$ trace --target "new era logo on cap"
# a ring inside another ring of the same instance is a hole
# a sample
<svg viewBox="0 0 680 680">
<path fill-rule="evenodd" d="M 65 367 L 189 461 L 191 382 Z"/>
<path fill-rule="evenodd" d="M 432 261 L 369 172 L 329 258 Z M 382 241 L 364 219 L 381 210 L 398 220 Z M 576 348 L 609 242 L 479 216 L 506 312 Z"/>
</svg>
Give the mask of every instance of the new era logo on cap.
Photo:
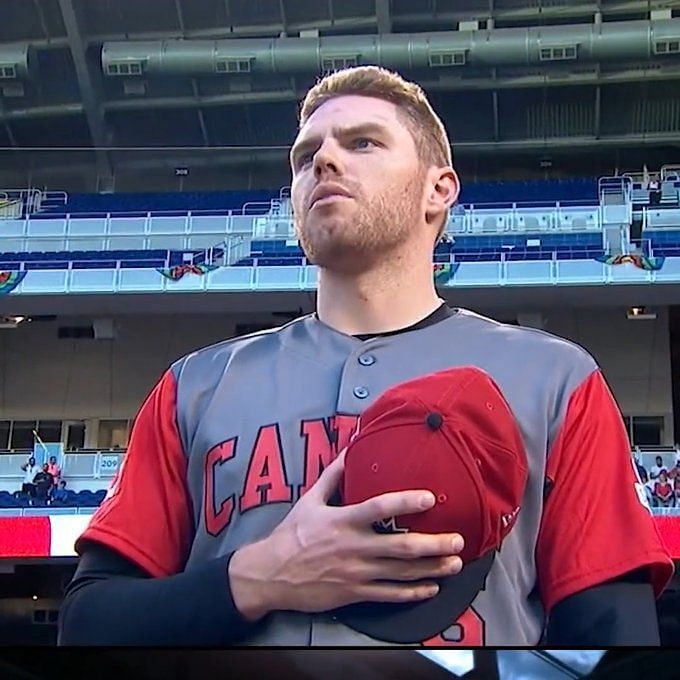
<svg viewBox="0 0 680 680">
<path fill-rule="evenodd" d="M 422 641 L 448 628 L 469 605 L 482 587 L 497 550 L 514 525 L 520 512 L 527 478 L 527 459 L 519 427 L 501 391 L 488 374 L 475 367 L 460 367 L 432 374 L 401 384 L 387 391 L 361 415 L 360 424 L 346 451 L 342 494 L 343 504 L 354 504 L 384 493 L 413 489 L 428 489 L 437 497 L 434 507 L 422 513 L 387 519 L 373 527 L 380 533 L 406 531 L 426 533 L 461 533 L 466 543 L 461 555 L 465 567 L 460 574 L 440 580 L 440 594 L 433 599 L 413 605 L 380 605 L 373 603 L 344 608 L 338 612 L 338 618 L 358 630 L 382 640 L 405 643 Z"/>
<path fill-rule="evenodd" d="M 401 527 L 397 526 L 396 518 L 394 517 L 384 519 L 379 522 L 375 522 L 373 525 L 374 530 L 378 533 L 389 534 L 400 533 L 404 533 L 408 532 L 408 528 Z"/>
</svg>

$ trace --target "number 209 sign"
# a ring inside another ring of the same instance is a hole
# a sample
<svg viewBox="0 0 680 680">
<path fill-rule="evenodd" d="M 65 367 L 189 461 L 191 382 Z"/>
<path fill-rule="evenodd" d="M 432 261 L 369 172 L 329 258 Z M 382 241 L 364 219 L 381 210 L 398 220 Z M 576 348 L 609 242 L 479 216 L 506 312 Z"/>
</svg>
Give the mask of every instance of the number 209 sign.
<svg viewBox="0 0 680 680">
<path fill-rule="evenodd" d="M 102 455 L 100 461 L 100 474 L 110 475 L 115 474 L 118 470 L 120 463 L 120 455 Z"/>
</svg>

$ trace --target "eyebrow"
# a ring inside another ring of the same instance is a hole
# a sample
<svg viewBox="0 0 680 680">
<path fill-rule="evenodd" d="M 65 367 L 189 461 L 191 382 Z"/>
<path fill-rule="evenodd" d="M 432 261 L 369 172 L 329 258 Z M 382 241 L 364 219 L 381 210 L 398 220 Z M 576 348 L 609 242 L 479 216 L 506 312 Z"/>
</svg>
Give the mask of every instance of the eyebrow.
<svg viewBox="0 0 680 680">
<path fill-rule="evenodd" d="M 389 134 L 387 127 L 381 124 L 372 122 L 360 124 L 353 126 L 334 126 L 332 129 L 333 136 L 337 138 L 368 134 L 377 134 L 382 135 Z M 302 153 L 309 150 L 317 147 L 320 143 L 320 135 L 314 135 L 294 144 L 290 153 L 290 158 L 293 163 L 293 165 Z"/>
</svg>

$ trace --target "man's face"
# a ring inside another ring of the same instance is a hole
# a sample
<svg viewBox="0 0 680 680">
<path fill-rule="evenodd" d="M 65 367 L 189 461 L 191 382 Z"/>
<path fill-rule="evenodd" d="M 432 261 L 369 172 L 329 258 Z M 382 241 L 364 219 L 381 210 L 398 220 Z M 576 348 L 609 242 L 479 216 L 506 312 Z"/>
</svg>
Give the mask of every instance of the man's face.
<svg viewBox="0 0 680 680">
<path fill-rule="evenodd" d="M 310 261 L 319 266 L 345 272 L 363 271 L 378 257 L 383 256 L 408 239 L 432 237 L 424 221 L 424 196 L 426 172 L 419 159 L 413 137 L 398 115 L 396 106 L 384 100 L 356 95 L 345 95 L 331 99 L 314 112 L 300 131 L 291 152 L 292 196 L 296 228 L 302 247 Z"/>
<path fill-rule="evenodd" d="M 50 464 L 56 464 L 56 458 L 54 457 L 50 457 Z"/>
<path fill-rule="evenodd" d="M 657 457 L 656 459 L 656 463 L 658 467 L 662 467 L 662 464 L 663 462 L 661 457 Z"/>
<path fill-rule="evenodd" d="M 30 459 L 29 457 L 29 465 L 34 466 L 35 464 L 35 459 L 31 457 Z"/>
<path fill-rule="evenodd" d="M 42 468 L 44 472 L 47 472 L 48 470 L 48 465 L 49 464 L 45 463 Z"/>
</svg>

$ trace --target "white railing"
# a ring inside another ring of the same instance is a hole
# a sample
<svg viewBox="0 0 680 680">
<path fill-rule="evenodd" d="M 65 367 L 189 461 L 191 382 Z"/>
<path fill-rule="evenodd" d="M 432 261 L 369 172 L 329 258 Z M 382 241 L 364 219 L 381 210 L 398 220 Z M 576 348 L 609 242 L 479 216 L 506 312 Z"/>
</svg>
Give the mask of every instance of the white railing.
<svg viewBox="0 0 680 680">
<path fill-rule="evenodd" d="M 660 172 L 662 181 L 676 181 L 680 180 L 680 165 L 676 164 L 670 165 L 663 165 Z"/>
<path fill-rule="evenodd" d="M 0 189 L 0 202 L 6 202 L 21 206 L 17 216 L 36 214 L 42 210 L 58 208 L 67 204 L 68 200 L 68 193 L 61 191 L 43 191 L 39 189 Z"/>
<path fill-rule="evenodd" d="M 75 453 L 65 453 L 59 463 L 61 468 L 62 476 L 69 479 L 104 479 L 113 477 L 116 473 L 125 454 L 125 450 L 101 450 L 99 451 L 83 451 Z M 20 469 L 26 462 L 31 453 L 13 453 L 0 455 L 0 481 L 15 481 L 23 479 L 25 473 Z"/>
<path fill-rule="evenodd" d="M 134 250 L 203 250 L 218 248 L 220 243 L 234 237 L 244 240 L 252 238 L 260 240 L 295 240 L 292 220 L 282 215 L 259 215 L 246 217 L 231 215 L 205 217 L 198 213 L 191 213 L 184 217 L 164 218 L 155 212 L 142 217 L 129 218 L 111 215 L 100 218 L 68 217 L 34 221 L 27 219 L 6 221 L 0 236 L 0 253 L 35 252 Z M 540 233 L 602 233 L 602 218 L 598 206 L 577 208 L 557 206 L 551 209 L 513 204 L 507 207 L 489 208 L 468 207 L 464 213 L 456 212 L 451 216 L 447 226 L 447 233 L 454 237 L 458 235 L 478 235 Z M 172 225 L 163 220 L 173 220 Z"/>
</svg>

